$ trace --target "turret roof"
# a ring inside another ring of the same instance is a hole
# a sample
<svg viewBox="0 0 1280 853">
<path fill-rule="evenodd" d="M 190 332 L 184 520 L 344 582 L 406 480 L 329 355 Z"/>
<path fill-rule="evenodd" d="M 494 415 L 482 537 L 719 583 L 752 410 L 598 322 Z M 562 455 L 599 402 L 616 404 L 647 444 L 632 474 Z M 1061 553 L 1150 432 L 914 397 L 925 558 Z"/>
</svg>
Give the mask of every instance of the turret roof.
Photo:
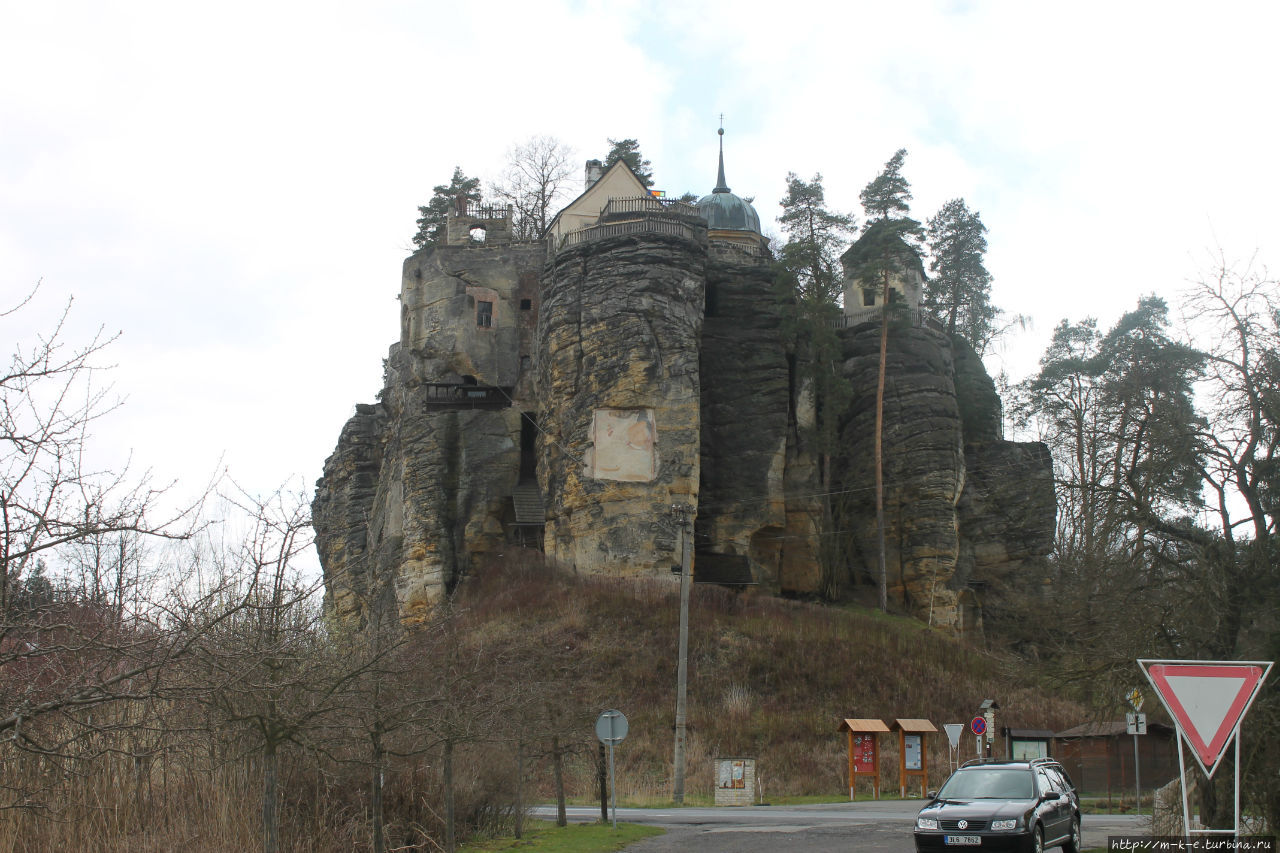
<svg viewBox="0 0 1280 853">
<path fill-rule="evenodd" d="M 696 203 L 699 210 L 707 220 L 709 230 L 734 230 L 761 233 L 759 217 L 753 206 L 747 201 L 732 193 L 727 185 L 724 168 L 723 141 L 724 129 L 720 128 L 718 132 L 720 136 L 720 145 L 717 184 L 710 195 L 704 197 Z"/>
</svg>

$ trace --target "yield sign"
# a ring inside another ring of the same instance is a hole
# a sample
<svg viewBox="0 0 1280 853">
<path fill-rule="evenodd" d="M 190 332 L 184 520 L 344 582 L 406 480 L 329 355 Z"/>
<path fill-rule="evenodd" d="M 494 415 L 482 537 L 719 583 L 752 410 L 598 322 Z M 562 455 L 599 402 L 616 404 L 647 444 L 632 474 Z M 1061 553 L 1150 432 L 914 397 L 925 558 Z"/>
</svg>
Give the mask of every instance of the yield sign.
<svg viewBox="0 0 1280 853">
<path fill-rule="evenodd" d="M 1270 662 L 1160 661 L 1139 661 L 1152 685 L 1206 774 L 1210 778 L 1271 667 Z"/>
</svg>

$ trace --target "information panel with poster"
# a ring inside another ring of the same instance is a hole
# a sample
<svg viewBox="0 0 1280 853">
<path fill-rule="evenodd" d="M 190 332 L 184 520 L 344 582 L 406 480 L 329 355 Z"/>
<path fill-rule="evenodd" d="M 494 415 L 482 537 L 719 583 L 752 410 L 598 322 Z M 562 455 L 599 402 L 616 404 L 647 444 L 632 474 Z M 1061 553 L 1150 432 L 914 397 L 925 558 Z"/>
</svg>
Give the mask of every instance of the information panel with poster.
<svg viewBox="0 0 1280 853">
<path fill-rule="evenodd" d="M 893 729 L 897 731 L 900 756 L 899 767 L 899 788 L 901 797 L 906 798 L 909 781 L 918 781 L 920 788 L 920 796 L 924 796 L 928 788 L 927 763 L 927 733 L 937 732 L 937 727 L 928 720 L 915 718 L 899 718 L 894 721 Z"/>
<path fill-rule="evenodd" d="M 904 735 L 904 766 L 906 770 L 919 770 L 922 768 L 921 761 L 921 735 L 915 734 Z"/>
<path fill-rule="evenodd" d="M 856 773 L 872 773 L 876 772 L 877 754 L 875 734 L 854 734 L 853 739 L 853 752 L 854 768 Z"/>
<path fill-rule="evenodd" d="M 875 719 L 855 718 L 846 718 L 841 722 L 840 731 L 847 732 L 848 742 L 848 773 L 850 797 L 851 802 L 855 797 L 856 783 L 859 778 L 865 778 L 871 781 L 875 798 L 880 797 L 879 746 L 879 735 L 890 731 L 883 721 Z"/>
<path fill-rule="evenodd" d="M 716 776 L 715 802 L 716 806 L 751 806 L 756 796 L 756 760 L 752 758 L 716 758 L 715 762 Z"/>
</svg>

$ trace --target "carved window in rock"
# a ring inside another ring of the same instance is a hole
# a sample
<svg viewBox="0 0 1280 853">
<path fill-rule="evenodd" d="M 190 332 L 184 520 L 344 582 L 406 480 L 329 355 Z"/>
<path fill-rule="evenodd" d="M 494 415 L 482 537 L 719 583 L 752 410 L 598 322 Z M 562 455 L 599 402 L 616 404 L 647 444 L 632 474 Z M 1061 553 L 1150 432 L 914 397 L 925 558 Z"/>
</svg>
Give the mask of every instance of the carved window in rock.
<svg viewBox="0 0 1280 853">
<path fill-rule="evenodd" d="M 586 456 L 585 475 L 592 478 L 628 482 L 651 482 L 656 478 L 658 470 L 657 435 L 653 409 L 598 409 L 594 412 L 591 430 L 592 447 Z"/>
<path fill-rule="evenodd" d="M 476 322 L 478 327 L 483 328 L 491 328 L 493 325 L 493 302 L 489 301 L 478 300 L 476 304 Z"/>
</svg>

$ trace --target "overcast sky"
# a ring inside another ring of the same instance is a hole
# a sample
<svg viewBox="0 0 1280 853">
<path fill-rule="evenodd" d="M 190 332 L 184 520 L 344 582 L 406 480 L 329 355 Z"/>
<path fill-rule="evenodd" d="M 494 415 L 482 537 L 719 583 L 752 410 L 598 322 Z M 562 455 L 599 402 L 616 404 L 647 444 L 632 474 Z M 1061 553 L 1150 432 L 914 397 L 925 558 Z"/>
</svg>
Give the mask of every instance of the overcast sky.
<svg viewBox="0 0 1280 853">
<path fill-rule="evenodd" d="M 740 195 L 754 197 L 767 231 L 774 228 L 787 172 L 822 173 L 831 206 L 858 213 L 858 193 L 902 146 L 920 220 L 961 196 L 988 224 L 995 304 L 1035 322 L 988 362 L 1021 377 L 1033 368 L 1055 323 L 1094 314 L 1106 327 L 1147 292 L 1170 298 L 1209 267 L 1214 252 L 1280 264 L 1280 185 L 1275 48 L 1280 6 L 1271 3 L 693 2 L 268 2 L 0 1 L 0 309 L 44 282 L 34 304 L 0 323 L 5 347 L 41 329 L 74 296 L 71 339 L 82 339 L 100 326 L 122 335 L 108 354 L 124 409 L 95 428 L 98 447 L 195 493 L 221 463 L 251 489 L 268 489 L 294 475 L 313 483 L 356 402 L 372 402 L 381 384 L 382 359 L 398 334 L 398 277 L 420 206 L 457 165 L 470 175 L 496 177 L 508 148 L 536 134 L 554 135 L 575 148 L 578 161 L 605 156 L 608 138 L 637 137 L 662 190 L 706 194 L 715 183 L 718 115 L 725 114 L 727 183 Z"/>
</svg>

